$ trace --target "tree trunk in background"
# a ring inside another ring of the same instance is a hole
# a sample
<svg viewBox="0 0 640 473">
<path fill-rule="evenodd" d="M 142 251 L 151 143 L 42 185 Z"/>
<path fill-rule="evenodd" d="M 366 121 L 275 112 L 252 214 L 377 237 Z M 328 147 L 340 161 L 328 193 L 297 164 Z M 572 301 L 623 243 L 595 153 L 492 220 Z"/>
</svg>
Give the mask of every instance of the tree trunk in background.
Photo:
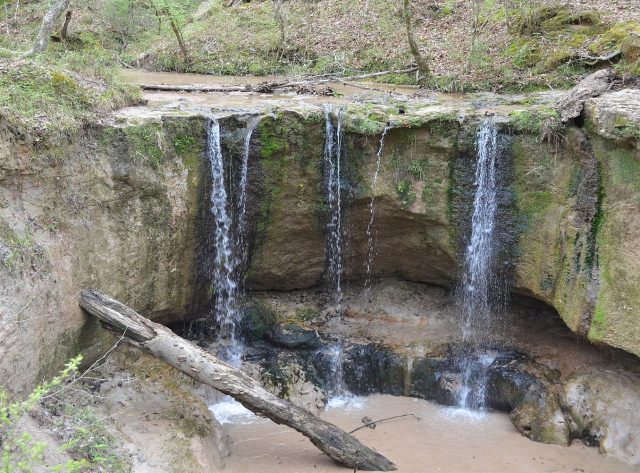
<svg viewBox="0 0 640 473">
<path fill-rule="evenodd" d="M 423 80 L 428 78 L 430 75 L 430 70 L 427 59 L 421 54 L 417 41 L 414 34 L 410 0 L 403 0 L 403 10 L 406 27 L 409 46 Z"/>
<path fill-rule="evenodd" d="M 396 469 L 394 464 L 380 454 L 367 447 L 350 434 L 279 397 L 265 390 L 258 382 L 241 371 L 230 366 L 188 341 L 180 337 L 167 328 L 143 317 L 132 309 L 105 295 L 91 290 L 83 290 L 80 297 L 80 305 L 110 328 L 122 334 L 130 343 L 150 353 L 199 382 L 212 387 L 232 397 L 257 414 L 268 417 L 278 424 L 283 424 L 293 428 L 311 440 L 313 444 L 335 461 L 354 470 L 392 471 Z"/>
<path fill-rule="evenodd" d="M 67 40 L 68 32 L 68 27 L 71 20 L 72 14 L 71 10 L 68 10 L 66 14 L 64 22 L 60 35 L 61 41 L 65 41 Z"/>
<path fill-rule="evenodd" d="M 280 51 L 280 55 L 283 56 L 286 50 L 286 23 L 284 15 L 282 9 L 282 0 L 273 0 L 274 4 L 274 15 L 280 31 L 280 45 L 279 47 Z"/>
<path fill-rule="evenodd" d="M 174 18 L 171 17 L 169 18 L 171 27 L 178 42 L 181 51 L 185 61 L 187 65 L 191 66 L 191 63 L 185 43 L 180 29 Z"/>
<path fill-rule="evenodd" d="M 49 39 L 57 21 L 60 16 L 69 7 L 70 0 L 56 0 L 51 6 L 48 12 L 44 15 L 38 35 L 32 49 L 27 52 L 25 56 L 42 53 L 47 47 Z"/>
</svg>

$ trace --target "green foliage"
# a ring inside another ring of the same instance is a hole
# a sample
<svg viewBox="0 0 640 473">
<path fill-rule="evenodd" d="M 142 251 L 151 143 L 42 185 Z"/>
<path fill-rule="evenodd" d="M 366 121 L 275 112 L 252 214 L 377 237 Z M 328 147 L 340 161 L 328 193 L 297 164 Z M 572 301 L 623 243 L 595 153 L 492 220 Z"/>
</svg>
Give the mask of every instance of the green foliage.
<svg viewBox="0 0 640 473">
<path fill-rule="evenodd" d="M 124 473 L 129 471 L 129 467 L 116 453 L 117 441 L 107 430 L 102 420 L 100 420 L 90 408 L 78 409 L 66 406 L 63 418 L 59 423 L 60 427 L 70 431 L 69 439 L 62 445 L 64 450 L 76 456 L 84 457 L 92 466 L 98 466 L 104 471 L 112 473 Z"/>
<path fill-rule="evenodd" d="M 174 139 L 173 143 L 175 151 L 178 156 L 183 156 L 189 152 L 192 148 L 196 142 L 195 138 L 191 136 L 187 135 L 181 135 L 183 136 L 178 136 Z"/>
<path fill-rule="evenodd" d="M 402 209 L 406 209 L 410 207 L 414 203 L 416 198 L 415 193 L 411 189 L 411 183 L 408 179 L 403 179 L 397 183 L 395 188 L 397 196 L 400 201 L 401 207 Z"/>
<path fill-rule="evenodd" d="M 424 180 L 424 164 L 422 160 L 411 160 L 408 165 L 408 171 L 415 179 L 420 180 Z"/>
<path fill-rule="evenodd" d="M 560 126 L 559 115 L 555 109 L 541 109 L 539 110 L 526 110 L 513 112 L 509 115 L 511 119 L 509 125 L 514 132 L 525 133 L 541 136 L 545 130 L 545 127 L 552 127 L 556 129 Z"/>
<path fill-rule="evenodd" d="M 549 86 L 567 87 L 588 71 L 592 65 L 592 59 L 585 59 L 585 50 L 596 57 L 619 49 L 623 39 L 633 32 L 640 32 L 640 23 L 632 21 L 609 24 L 603 23 L 595 11 L 571 10 L 568 6 L 548 5 L 538 5 L 531 7 L 522 6 L 513 11 L 508 19 L 509 31 L 513 35 L 503 53 L 519 71 L 529 71 L 533 76 L 551 73 L 547 81 Z M 615 67 L 622 73 L 636 75 L 640 72 L 638 65 L 629 64 L 624 57 Z"/>
<path fill-rule="evenodd" d="M 0 459 L 0 472 L 5 473 L 17 472 L 24 473 L 31 473 L 35 467 L 44 466 L 44 453 L 46 446 L 45 442 L 35 441 L 28 432 L 19 432 L 17 425 L 20 418 L 35 408 L 43 398 L 62 386 L 65 381 L 75 373 L 82 359 L 80 354 L 67 363 L 64 369 L 59 375 L 35 388 L 24 400 L 11 401 L 7 393 L 0 391 L 0 444 L 2 457 Z M 64 471 L 69 473 L 80 471 L 89 464 L 86 460 L 70 460 L 64 464 L 49 467 L 49 471 Z"/>
<path fill-rule="evenodd" d="M 620 48 L 622 41 L 631 33 L 640 33 L 640 23 L 633 21 L 628 21 L 612 25 L 605 32 L 589 45 L 589 50 L 595 54 L 603 54 Z"/>
<path fill-rule="evenodd" d="M 164 154 L 160 140 L 161 134 L 159 126 L 155 124 L 144 124 L 139 126 L 132 126 L 124 128 L 123 131 L 130 155 L 134 159 L 141 159 L 156 169 L 161 165 L 164 160 Z"/>
<path fill-rule="evenodd" d="M 547 191 L 534 191 L 526 193 L 526 194 L 521 203 L 523 214 L 530 218 L 536 215 L 543 213 L 551 204 L 553 198 L 551 192 Z"/>
<path fill-rule="evenodd" d="M 509 20 L 509 28 L 511 32 L 521 35 L 529 35 L 548 32 L 562 29 L 568 25 L 596 25 L 600 23 L 599 15 L 593 11 L 584 11 L 572 12 L 567 6 L 561 5 L 547 5 L 530 7 L 522 5 L 516 11 Z"/>
<path fill-rule="evenodd" d="M 37 62 L 6 63 L 0 60 L 0 69 L 6 68 L 6 72 L 0 73 L 0 109 L 4 110 L 8 119 L 19 129 L 38 129 L 39 135 L 49 131 L 63 131 L 78 127 L 92 117 L 94 113 L 119 107 L 137 99 L 137 92 L 132 94 L 132 89 L 117 83 L 117 74 L 102 71 L 97 67 L 92 70 L 96 74 L 109 74 L 109 82 L 103 82 L 103 86 L 96 86 L 95 82 L 77 79 L 77 74 L 60 66 L 47 64 L 42 65 Z M 79 55 L 71 53 L 67 58 L 73 66 L 92 68 L 91 63 L 87 61 L 79 61 Z"/>
<path fill-rule="evenodd" d="M 522 70 L 530 68 L 536 65 L 541 60 L 542 54 L 541 49 L 537 40 L 532 40 L 524 38 L 516 38 L 508 45 L 505 51 L 505 55 L 510 58 L 513 65 L 517 68 Z"/>
<path fill-rule="evenodd" d="M 441 184 L 442 184 L 442 180 L 438 178 L 433 180 L 426 178 L 424 180 L 424 185 L 423 189 L 421 193 L 421 197 L 422 201 L 426 204 L 432 204 Z"/>
<path fill-rule="evenodd" d="M 73 473 L 87 470 L 114 473 L 124 473 L 129 471 L 128 464 L 118 457 L 116 440 L 108 432 L 103 422 L 88 408 L 78 409 L 71 405 L 63 403 L 58 399 L 66 394 L 66 382 L 74 378 L 83 357 L 79 355 L 69 361 L 57 376 L 37 387 L 24 400 L 11 400 L 5 392 L 0 391 L 0 473 L 31 473 L 35 471 L 44 471 Z M 19 420 L 34 410 L 39 403 L 45 406 L 55 405 L 58 412 L 62 411 L 56 426 L 66 441 L 61 450 L 70 453 L 73 458 L 64 463 L 56 465 L 46 465 L 44 456 L 47 445 L 43 442 L 34 440 L 28 432 L 20 431 Z"/>
</svg>

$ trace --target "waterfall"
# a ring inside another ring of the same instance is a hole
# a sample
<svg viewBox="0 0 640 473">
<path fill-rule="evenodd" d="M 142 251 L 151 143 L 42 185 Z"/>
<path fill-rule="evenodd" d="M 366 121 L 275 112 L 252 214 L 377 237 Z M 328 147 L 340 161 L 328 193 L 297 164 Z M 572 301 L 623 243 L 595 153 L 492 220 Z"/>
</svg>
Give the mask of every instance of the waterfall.
<svg viewBox="0 0 640 473">
<path fill-rule="evenodd" d="M 238 326 L 241 317 L 240 306 L 242 301 L 241 284 L 243 269 L 247 259 L 245 222 L 246 210 L 246 198 L 250 139 L 258 123 L 258 118 L 248 121 L 244 141 L 243 158 L 236 207 L 235 227 L 230 216 L 229 201 L 225 185 L 224 164 L 220 140 L 220 126 L 216 117 L 209 117 L 207 123 L 207 158 L 210 166 L 212 186 L 211 191 L 211 205 L 210 209 L 215 225 L 214 236 L 215 254 L 213 278 L 215 297 L 214 315 L 219 329 L 217 339 L 227 341 L 227 360 L 235 366 L 239 365 L 242 352 L 242 345 L 238 336 Z M 236 236 L 232 236 L 232 228 L 235 228 Z"/>
<path fill-rule="evenodd" d="M 376 167 L 371 188 L 372 194 L 369 206 L 370 216 L 366 231 L 367 241 L 367 258 L 365 264 L 366 274 L 365 285 L 365 289 L 370 290 L 374 248 L 374 244 L 372 231 L 375 213 L 375 191 L 379 174 L 382 156 L 384 151 L 384 143 L 386 135 L 390 128 L 388 124 L 384 129 L 381 136 L 378 149 L 376 156 Z"/>
<path fill-rule="evenodd" d="M 329 392 L 330 398 L 341 398 L 349 394 L 345 386 L 342 364 L 343 353 L 344 351 L 342 341 L 340 339 L 329 348 L 330 375 Z"/>
<path fill-rule="evenodd" d="M 462 384 L 457 403 L 462 407 L 468 407 L 472 404 L 468 398 L 473 387 L 475 391 L 475 405 L 483 408 L 486 380 L 484 374 L 489 364 L 493 361 L 491 355 L 475 356 L 473 352 L 479 342 L 488 339 L 492 316 L 492 296 L 497 283 L 491 268 L 497 207 L 496 170 L 497 144 L 497 130 L 492 120 L 487 119 L 481 125 L 477 133 L 476 142 L 477 159 L 475 175 L 475 193 L 471 223 L 471 236 L 465 252 L 464 272 L 459 293 L 459 298 L 462 320 L 462 337 L 464 354 L 461 362 Z"/>
<path fill-rule="evenodd" d="M 337 314 L 341 314 L 342 292 L 342 220 L 340 171 L 342 150 L 342 129 L 343 111 L 339 110 L 337 116 L 337 128 L 334 128 L 331 118 L 331 107 L 327 104 L 324 108 L 325 118 L 325 143 L 323 159 L 324 173 L 324 182 L 328 215 L 326 238 L 327 264 L 326 281 Z"/>
<path fill-rule="evenodd" d="M 341 165 L 343 132 L 342 128 L 343 118 L 343 112 L 340 108 L 337 113 L 337 126 L 334 127 L 331 115 L 332 109 L 330 105 L 324 105 L 325 121 L 325 143 L 323 157 L 323 180 L 328 213 L 326 237 L 327 270 L 325 276 L 325 281 L 336 315 L 340 316 L 343 296 L 342 289 L 342 221 L 340 169 Z M 343 348 L 342 341 L 339 340 L 330 347 L 329 360 L 331 373 L 330 378 L 329 395 L 336 399 L 347 393 L 344 383 L 342 367 L 342 360 Z"/>
<path fill-rule="evenodd" d="M 236 208 L 236 244 L 238 257 L 235 263 L 235 269 L 236 273 L 243 272 L 246 267 L 248 255 L 246 228 L 246 200 L 249 162 L 250 148 L 250 144 L 253 133 L 260 121 L 260 117 L 251 117 L 247 123 L 243 144 L 242 163 Z M 242 280 L 243 278 L 241 274 L 236 274 L 240 282 L 239 286 L 243 287 Z"/>
</svg>

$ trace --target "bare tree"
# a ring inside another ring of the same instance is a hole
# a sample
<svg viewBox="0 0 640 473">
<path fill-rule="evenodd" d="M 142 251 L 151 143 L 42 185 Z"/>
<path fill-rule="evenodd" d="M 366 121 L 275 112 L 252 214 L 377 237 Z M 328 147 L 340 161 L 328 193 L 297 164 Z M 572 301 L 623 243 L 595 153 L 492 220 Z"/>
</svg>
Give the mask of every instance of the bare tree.
<svg viewBox="0 0 640 473">
<path fill-rule="evenodd" d="M 57 21 L 64 11 L 67 10 L 71 0 L 57 0 L 52 4 L 50 8 L 44 16 L 35 42 L 33 46 L 25 55 L 26 56 L 42 53 L 48 45 L 49 39 Z"/>
<path fill-rule="evenodd" d="M 69 24 L 71 20 L 72 15 L 72 11 L 68 10 L 66 13 L 65 18 L 62 29 L 61 30 L 60 37 L 61 41 L 67 41 L 68 37 L 68 30 Z"/>
<path fill-rule="evenodd" d="M 187 65 L 191 66 L 191 61 L 189 55 L 182 33 L 180 26 L 180 20 L 181 14 L 180 3 L 173 0 L 151 0 L 151 5 L 154 9 L 159 20 L 163 17 L 167 19 L 172 30 L 175 36 L 182 54 Z"/>
<path fill-rule="evenodd" d="M 476 42 L 478 34 L 479 28 L 481 8 L 481 2 L 478 0 L 474 0 L 473 3 L 472 28 L 471 39 L 471 44 L 468 56 L 467 57 L 466 68 L 467 72 L 471 66 L 471 62 L 472 58 L 476 52 Z"/>
<path fill-rule="evenodd" d="M 423 80 L 427 79 L 431 74 L 427 59 L 422 54 L 416 39 L 413 27 L 413 22 L 411 8 L 411 0 L 403 0 L 403 11 L 406 27 L 408 40 L 410 49 Z"/>
<path fill-rule="evenodd" d="M 286 33 L 286 19 L 282 9 L 282 0 L 273 0 L 274 12 L 274 16 L 278 25 L 280 32 L 280 43 L 279 48 L 280 52 L 280 56 L 284 56 L 286 49 L 287 40 Z"/>
</svg>

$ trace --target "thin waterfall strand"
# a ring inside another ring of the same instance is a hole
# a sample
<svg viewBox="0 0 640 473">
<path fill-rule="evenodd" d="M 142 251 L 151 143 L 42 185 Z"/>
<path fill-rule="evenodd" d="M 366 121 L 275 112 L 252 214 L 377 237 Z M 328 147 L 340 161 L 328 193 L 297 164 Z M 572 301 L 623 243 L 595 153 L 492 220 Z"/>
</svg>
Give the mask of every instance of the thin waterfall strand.
<svg viewBox="0 0 640 473">
<path fill-rule="evenodd" d="M 333 125 L 331 114 L 332 108 L 327 104 L 324 108 L 325 118 L 325 144 L 323 157 L 325 193 L 328 210 L 327 234 L 327 268 L 326 281 L 329 289 L 336 314 L 340 315 L 343 296 L 341 279 L 343 270 L 342 261 L 342 224 L 341 191 L 340 187 L 343 131 L 342 129 L 343 113 L 342 109 L 338 110 L 337 117 L 337 127 Z M 330 355 L 329 359 L 331 370 L 329 393 L 332 399 L 342 398 L 348 392 L 344 383 L 342 366 L 343 350 L 342 340 L 338 340 L 330 349 Z"/>
<path fill-rule="evenodd" d="M 210 166 L 212 182 L 211 197 L 211 211 L 215 224 L 215 248 L 216 252 L 214 274 L 214 282 L 216 290 L 215 316 L 220 326 L 220 337 L 235 339 L 235 327 L 237 320 L 237 312 L 236 299 L 237 287 L 233 277 L 234 268 L 232 247 L 230 239 L 231 220 L 227 211 L 227 194 L 225 190 L 223 160 L 220 141 L 220 128 L 218 120 L 214 118 L 209 118 L 207 126 L 207 133 L 208 139 L 207 156 Z"/>
<path fill-rule="evenodd" d="M 228 344 L 227 359 L 234 365 L 239 365 L 242 348 L 237 335 L 237 329 L 240 319 L 238 291 L 236 276 L 237 259 L 234 254 L 231 238 L 231 232 L 232 222 L 227 209 L 228 201 L 224 176 L 224 162 L 221 149 L 219 121 L 214 117 L 209 117 L 207 124 L 207 157 L 210 167 L 212 183 L 210 209 L 215 225 L 215 243 L 214 280 L 215 296 L 214 315 L 219 328 L 217 338 L 226 340 Z"/>
<path fill-rule="evenodd" d="M 367 237 L 367 257 L 365 263 L 366 274 L 365 285 L 365 289 L 369 290 L 371 286 L 371 279 L 373 262 L 374 248 L 374 244 L 372 232 L 375 214 L 375 191 L 381 164 L 381 161 L 384 150 L 384 144 L 386 135 L 390 128 L 389 126 L 386 126 L 383 131 L 380 139 L 379 146 L 376 156 L 376 168 L 373 179 L 371 188 L 372 194 L 369 206 L 370 214 L 370 218 L 367 227 L 366 235 Z"/>
<path fill-rule="evenodd" d="M 336 314 L 340 315 L 343 296 L 342 291 L 342 273 L 343 269 L 342 258 L 342 220 L 340 171 L 342 154 L 342 129 L 343 111 L 339 110 L 337 116 L 337 128 L 334 128 L 331 117 L 331 106 L 325 106 L 325 143 L 323 159 L 324 169 L 324 179 L 326 199 L 328 210 L 328 219 L 326 235 L 327 265 L 326 283 L 331 294 L 331 299 L 334 304 Z"/>
<path fill-rule="evenodd" d="M 477 160 L 475 178 L 476 189 L 474 198 L 470 240 L 465 253 L 465 265 L 460 297 L 461 301 L 463 347 L 467 350 L 474 348 L 478 340 L 487 339 L 491 325 L 492 311 L 491 302 L 492 290 L 495 285 L 495 277 L 491 269 L 493 240 L 497 209 L 496 177 L 497 129 L 491 120 L 487 119 L 482 124 L 477 134 L 476 146 L 477 150 Z M 462 384 L 458 402 L 461 407 L 470 407 L 468 398 L 473 382 L 476 392 L 476 404 L 483 408 L 485 381 L 481 378 L 485 360 L 478 363 L 469 351 L 461 362 Z"/>
<path fill-rule="evenodd" d="M 252 117 L 247 123 L 243 144 L 242 164 L 236 209 L 236 237 L 237 257 L 235 272 L 240 273 L 244 272 L 247 262 L 248 256 L 246 230 L 246 201 L 251 138 L 260 121 L 260 117 Z M 239 281 L 243 279 L 241 274 L 236 274 Z M 238 285 L 242 287 L 243 283 Z"/>
</svg>

